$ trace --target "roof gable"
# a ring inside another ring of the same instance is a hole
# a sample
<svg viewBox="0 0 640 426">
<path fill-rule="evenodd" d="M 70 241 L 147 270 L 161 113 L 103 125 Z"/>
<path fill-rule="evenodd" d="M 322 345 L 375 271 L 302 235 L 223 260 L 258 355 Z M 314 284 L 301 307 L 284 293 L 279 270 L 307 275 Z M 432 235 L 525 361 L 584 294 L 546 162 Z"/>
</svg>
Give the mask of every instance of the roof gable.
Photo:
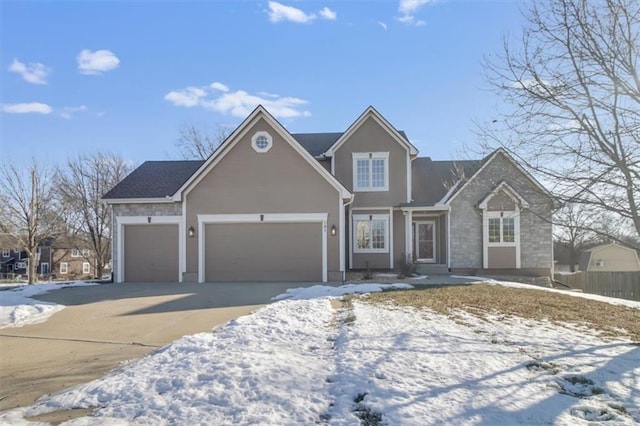
<svg viewBox="0 0 640 426">
<path fill-rule="evenodd" d="M 353 195 L 328 171 L 313 157 L 311 153 L 300 144 L 268 111 L 260 104 L 234 131 L 222 144 L 175 193 L 173 196 L 173 201 L 181 201 L 183 193 L 186 194 L 217 164 L 221 161 L 230 150 L 242 139 L 258 120 L 263 119 L 307 162 L 326 180 L 340 193 L 341 198 L 346 199 L 352 199 Z"/>
<path fill-rule="evenodd" d="M 327 156 L 333 156 L 336 151 L 350 138 L 367 119 L 372 118 L 387 132 L 391 135 L 393 139 L 405 148 L 409 152 L 410 156 L 414 157 L 418 154 L 418 150 L 407 139 L 405 135 L 394 128 L 373 106 L 369 106 L 349 127 L 326 151 L 324 154 Z"/>
<path fill-rule="evenodd" d="M 448 205 L 469 185 L 469 183 L 477 176 L 492 162 L 500 155 L 502 155 L 510 162 L 538 189 L 544 194 L 553 199 L 553 197 L 549 191 L 543 186 L 528 172 L 517 162 L 502 148 L 498 148 L 484 159 L 481 166 L 476 170 L 474 174 L 467 179 L 463 184 L 452 193 L 448 199 L 442 201 Z"/>
<path fill-rule="evenodd" d="M 502 181 L 480 202 L 478 207 L 482 209 L 487 209 L 489 201 L 502 191 L 514 201 L 519 204 L 524 208 L 528 208 L 529 204 L 522 196 L 509 185 L 506 181 Z"/>
</svg>

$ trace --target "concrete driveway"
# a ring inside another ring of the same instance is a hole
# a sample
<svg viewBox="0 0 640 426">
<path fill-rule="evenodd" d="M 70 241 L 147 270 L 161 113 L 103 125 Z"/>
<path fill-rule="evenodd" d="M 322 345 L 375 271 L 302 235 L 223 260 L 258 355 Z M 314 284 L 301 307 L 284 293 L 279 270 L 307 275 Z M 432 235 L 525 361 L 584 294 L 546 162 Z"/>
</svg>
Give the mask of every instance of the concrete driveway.
<svg viewBox="0 0 640 426">
<path fill-rule="evenodd" d="M 209 331 L 214 327 L 230 320 L 249 313 L 270 302 L 270 298 L 292 287 L 312 285 L 292 283 L 209 283 L 205 284 L 149 283 L 129 283 L 125 284 L 107 284 L 91 287 L 67 288 L 35 297 L 40 300 L 66 305 L 67 308 L 55 314 L 44 323 L 15 328 L 0 329 L 0 411 L 33 403 L 40 396 L 95 379 L 126 361 L 139 358 L 152 351 L 185 335 Z"/>
</svg>

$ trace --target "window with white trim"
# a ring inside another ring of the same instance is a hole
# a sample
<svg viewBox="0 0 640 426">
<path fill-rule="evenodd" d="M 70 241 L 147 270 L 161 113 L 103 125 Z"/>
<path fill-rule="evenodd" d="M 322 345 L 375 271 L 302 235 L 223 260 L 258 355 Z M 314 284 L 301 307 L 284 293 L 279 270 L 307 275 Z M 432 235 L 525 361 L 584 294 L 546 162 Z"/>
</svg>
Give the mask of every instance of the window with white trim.
<svg viewBox="0 0 640 426">
<path fill-rule="evenodd" d="M 5 257 L 9 257 L 10 255 L 10 249 L 2 249 L 2 256 Z"/>
<path fill-rule="evenodd" d="M 514 212 L 487 212 L 488 216 L 487 223 L 487 236 L 489 245 L 515 245 L 516 241 L 515 237 L 516 231 L 516 221 L 519 220 L 519 216 Z"/>
<path fill-rule="evenodd" d="M 82 249 L 82 256 L 84 257 L 88 257 L 90 254 L 90 250 L 88 249 Z"/>
<path fill-rule="evenodd" d="M 354 191 L 388 191 L 388 178 L 389 180 L 388 164 L 389 152 L 373 152 L 371 153 L 353 153 L 353 187 Z"/>
<path fill-rule="evenodd" d="M 68 263 L 66 262 L 61 262 L 60 265 L 60 274 L 67 274 L 68 272 Z"/>
<path fill-rule="evenodd" d="M 252 146 L 255 151 L 259 153 L 264 153 L 270 150 L 272 146 L 272 137 L 268 132 L 264 131 L 258 131 L 253 135 L 251 140 Z"/>
<path fill-rule="evenodd" d="M 389 253 L 389 228 L 388 230 L 389 219 L 388 215 L 353 215 L 353 237 L 354 253 Z"/>
<path fill-rule="evenodd" d="M 88 262 L 83 262 L 83 271 L 82 269 L 83 274 L 89 274 L 90 272 L 90 263 Z"/>
<path fill-rule="evenodd" d="M 79 250 L 76 248 L 72 248 L 71 253 L 71 257 L 80 257 L 81 255 L 80 250 Z"/>
</svg>

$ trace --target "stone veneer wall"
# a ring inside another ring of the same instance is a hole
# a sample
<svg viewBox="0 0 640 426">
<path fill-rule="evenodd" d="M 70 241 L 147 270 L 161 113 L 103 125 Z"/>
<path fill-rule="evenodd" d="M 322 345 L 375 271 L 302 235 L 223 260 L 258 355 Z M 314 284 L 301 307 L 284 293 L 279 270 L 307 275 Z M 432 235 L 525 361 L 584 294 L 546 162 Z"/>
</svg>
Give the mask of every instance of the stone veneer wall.
<svg viewBox="0 0 640 426">
<path fill-rule="evenodd" d="M 499 183 L 505 181 L 529 203 L 529 208 L 520 210 L 521 269 L 541 268 L 550 270 L 553 262 L 552 241 L 552 225 L 549 219 L 552 208 L 552 201 L 544 194 L 503 154 L 498 154 L 491 163 L 460 192 L 452 202 L 450 215 L 451 225 L 451 268 L 460 268 L 483 269 L 482 212 L 478 205 Z"/>
</svg>

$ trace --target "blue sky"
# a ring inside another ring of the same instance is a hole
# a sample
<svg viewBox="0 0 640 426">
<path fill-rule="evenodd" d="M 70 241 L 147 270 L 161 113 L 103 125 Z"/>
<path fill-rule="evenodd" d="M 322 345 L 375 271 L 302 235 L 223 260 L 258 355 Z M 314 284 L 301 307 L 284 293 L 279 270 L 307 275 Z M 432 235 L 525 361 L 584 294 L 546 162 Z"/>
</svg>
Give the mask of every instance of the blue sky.
<svg viewBox="0 0 640 426">
<path fill-rule="evenodd" d="M 188 123 L 211 128 L 221 125 L 235 127 L 260 101 L 292 132 L 321 132 L 344 131 L 368 105 L 373 105 L 397 128 L 405 131 L 423 155 L 438 159 L 460 158 L 464 145 L 475 145 L 472 119 L 487 120 L 493 118 L 499 99 L 484 87 L 481 58 L 500 51 L 504 34 L 518 35 L 522 22 L 516 1 L 288 1 L 67 1 L 47 2 L 10 0 L 0 3 L 0 39 L 1 65 L 0 110 L 2 155 L 26 162 L 33 156 L 59 165 L 80 153 L 101 151 L 116 152 L 137 165 L 146 160 L 180 158 L 175 146 L 180 127 Z"/>
</svg>

